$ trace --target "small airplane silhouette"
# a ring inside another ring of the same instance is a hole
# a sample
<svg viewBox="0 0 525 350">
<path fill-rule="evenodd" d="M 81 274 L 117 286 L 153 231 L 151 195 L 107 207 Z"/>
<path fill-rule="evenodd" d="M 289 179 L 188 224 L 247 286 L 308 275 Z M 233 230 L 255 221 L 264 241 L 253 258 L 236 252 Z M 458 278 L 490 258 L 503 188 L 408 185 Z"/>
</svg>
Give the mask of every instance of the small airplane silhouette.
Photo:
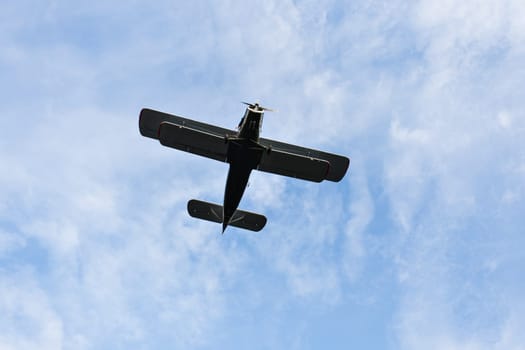
<svg viewBox="0 0 525 350">
<path fill-rule="evenodd" d="M 188 202 L 187 208 L 190 215 L 200 219 L 221 223 L 223 233 L 228 225 L 259 232 L 266 224 L 266 216 L 237 209 L 246 188 L 252 169 L 316 182 L 327 180 L 337 182 L 343 178 L 348 168 L 350 160 L 346 157 L 259 137 L 264 113 L 272 110 L 259 105 L 243 102 L 247 107 L 236 131 L 149 109 L 141 109 L 139 120 L 139 127 L 141 135 L 159 140 L 162 145 L 221 161 L 230 163 L 226 184 L 223 206 L 193 199 Z"/>
</svg>

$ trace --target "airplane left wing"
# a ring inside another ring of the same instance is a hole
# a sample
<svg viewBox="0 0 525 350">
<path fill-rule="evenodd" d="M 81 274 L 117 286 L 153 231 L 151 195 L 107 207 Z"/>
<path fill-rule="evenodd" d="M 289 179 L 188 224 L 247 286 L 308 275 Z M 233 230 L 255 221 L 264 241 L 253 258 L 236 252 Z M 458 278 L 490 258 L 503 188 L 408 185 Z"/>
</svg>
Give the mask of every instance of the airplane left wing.
<svg viewBox="0 0 525 350">
<path fill-rule="evenodd" d="M 158 139 L 162 145 L 199 155 L 225 162 L 227 158 L 227 144 L 223 138 L 214 134 L 167 122 L 161 122 L 158 131 Z"/>
<path fill-rule="evenodd" d="M 264 152 L 257 168 L 259 170 L 272 173 L 316 182 L 320 182 L 324 180 L 329 170 L 330 164 L 328 161 L 286 152 L 278 150 L 272 150 L 269 152 Z"/>
<path fill-rule="evenodd" d="M 340 181 L 346 173 L 350 162 L 349 158 L 342 156 L 317 150 L 299 146 L 278 141 L 270 139 L 260 138 L 259 143 L 264 146 L 272 149 L 271 154 L 275 151 L 279 151 L 310 158 L 327 161 L 329 164 L 329 168 L 324 179 L 336 182 Z"/>
</svg>

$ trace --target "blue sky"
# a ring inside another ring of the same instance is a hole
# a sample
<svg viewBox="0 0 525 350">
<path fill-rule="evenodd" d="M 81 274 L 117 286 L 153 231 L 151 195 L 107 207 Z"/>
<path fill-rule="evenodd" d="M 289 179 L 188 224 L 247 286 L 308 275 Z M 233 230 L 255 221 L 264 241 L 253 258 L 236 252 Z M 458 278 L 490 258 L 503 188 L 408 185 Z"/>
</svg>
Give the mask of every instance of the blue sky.
<svg viewBox="0 0 525 350">
<path fill-rule="evenodd" d="M 525 203 L 525 7 L 521 1 L 250 1 L 145 2 L 8 0 L 1 3 L 0 22 L 0 349 L 227 349 L 231 348 L 334 349 L 525 349 L 524 217 Z M 228 165 L 169 149 L 138 134 L 138 113 L 145 106 L 234 129 L 245 108 L 239 101 L 258 101 L 279 111 L 264 116 L 263 136 L 350 156 L 352 161 L 348 175 L 339 183 L 310 183 L 254 172 L 240 208 L 266 214 L 269 224 L 258 234 L 231 228 L 221 237 L 220 226 L 190 218 L 185 207 L 190 197 L 221 203 Z"/>
</svg>

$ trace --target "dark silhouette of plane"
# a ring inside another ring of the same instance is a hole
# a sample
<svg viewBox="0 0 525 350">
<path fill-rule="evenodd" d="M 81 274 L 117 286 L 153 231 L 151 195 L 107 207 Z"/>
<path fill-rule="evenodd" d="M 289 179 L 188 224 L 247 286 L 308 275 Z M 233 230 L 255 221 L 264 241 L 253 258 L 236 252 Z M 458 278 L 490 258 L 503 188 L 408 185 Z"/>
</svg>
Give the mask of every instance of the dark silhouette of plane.
<svg viewBox="0 0 525 350">
<path fill-rule="evenodd" d="M 346 157 L 259 137 L 264 112 L 271 109 L 262 107 L 257 103 L 253 104 L 242 102 L 248 106 L 238 126 L 238 131 L 226 129 L 181 117 L 149 109 L 143 109 L 140 113 L 139 123 L 140 133 L 144 136 L 159 140 L 162 145 L 221 161 L 230 163 L 226 184 L 223 206 L 194 199 L 190 200 L 187 206 L 189 214 L 194 217 L 222 224 L 222 233 L 228 225 L 259 232 L 266 223 L 266 216 L 237 209 L 246 188 L 251 171 L 256 170 L 317 182 L 325 180 L 337 182 L 343 178 L 348 168 L 350 160 Z"/>
</svg>

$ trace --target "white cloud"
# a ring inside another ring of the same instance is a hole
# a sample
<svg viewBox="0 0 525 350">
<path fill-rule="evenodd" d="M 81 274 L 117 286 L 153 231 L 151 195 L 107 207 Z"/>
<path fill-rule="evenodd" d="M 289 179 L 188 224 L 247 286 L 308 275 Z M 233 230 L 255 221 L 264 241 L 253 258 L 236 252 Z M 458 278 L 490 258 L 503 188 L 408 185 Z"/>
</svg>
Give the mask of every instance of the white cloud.
<svg viewBox="0 0 525 350">
<path fill-rule="evenodd" d="M 122 125 L 122 119 L 98 110 L 83 111 L 68 110 L 49 117 L 48 123 L 35 123 L 24 131 L 32 142 L 1 153 L 0 158 L 13 161 L 15 172 L 2 175 L 8 185 L 2 187 L 2 193 L 11 199 L 2 207 L 2 217 L 10 217 L 17 233 L 1 236 L 6 238 L 2 251 L 8 271 L 14 267 L 9 259 L 18 255 L 20 244 L 25 250 L 38 252 L 40 261 L 22 260 L 22 266 L 38 266 L 42 279 L 46 281 L 46 288 L 39 289 L 57 322 L 67 324 L 59 333 L 67 347 L 94 348 L 109 344 L 144 342 L 154 336 L 172 338 L 179 346 L 205 343 L 203 336 L 223 312 L 224 295 L 221 289 L 229 285 L 228 278 L 240 263 L 239 254 L 223 250 L 216 240 L 209 240 L 214 228 L 190 221 L 186 216 L 185 203 L 190 197 L 205 193 L 221 193 L 224 180 L 223 174 L 217 178 L 218 168 L 207 167 L 207 171 L 195 174 L 179 168 L 192 162 L 199 168 L 199 159 L 183 158 L 173 166 L 177 153 L 163 153 L 159 143 L 149 139 L 158 152 L 148 151 L 148 143 L 142 145 L 135 121 L 131 126 Z M 16 348 L 26 346 L 17 325 L 4 341 Z M 157 326 L 150 326 L 146 320 L 156 314 L 161 315 Z M 60 342 L 54 341 L 46 348 L 61 348 Z M 13 284 L 21 288 L 20 280 Z M 45 345 L 48 340 L 42 338 L 41 343 Z M 175 333 L 166 332 L 171 327 Z M 31 151 L 38 145 L 38 152 Z"/>
<path fill-rule="evenodd" d="M 499 123 L 502 128 L 507 129 L 512 125 L 512 119 L 513 119 L 511 115 L 505 111 L 502 111 L 497 114 L 497 118 Z"/>
<path fill-rule="evenodd" d="M 368 226 L 374 217 L 374 203 L 369 190 L 366 175 L 364 171 L 361 154 L 355 154 L 356 161 L 352 162 L 352 167 L 351 186 L 357 194 L 351 199 L 349 214 L 349 219 L 346 225 L 346 234 L 345 251 L 343 265 L 344 271 L 349 279 L 353 281 L 357 280 L 363 268 L 362 264 L 366 255 L 365 238 Z"/>
<path fill-rule="evenodd" d="M 19 11 L 12 2 L 2 14 L 0 69 L 11 84 L 2 84 L 0 160 L 6 170 L 0 173 L 0 223 L 16 228 L 0 230 L 2 309 L 8 314 L 0 338 L 3 347 L 86 348 L 141 346 L 146 348 L 210 346 L 234 314 L 265 308 L 272 318 L 287 318 L 285 304 L 337 305 L 352 297 L 374 299 L 373 291 L 358 289 L 364 278 L 380 288 L 398 289 L 397 321 L 394 337 L 403 348 L 519 348 L 522 320 L 517 313 L 499 311 L 509 306 L 497 299 L 485 283 L 509 265 L 503 255 L 522 262 L 517 252 L 487 254 L 481 242 L 494 246 L 517 226 L 523 195 L 522 55 L 523 51 L 523 8 L 518 1 L 456 4 L 449 2 L 388 3 L 280 2 L 189 4 L 132 2 L 122 9 L 105 2 L 54 2 L 37 6 L 28 0 Z M 265 117 L 264 136 L 347 154 L 353 158 L 350 172 L 341 184 L 298 183 L 266 174 L 254 174 L 242 206 L 266 214 L 270 220 L 264 232 L 250 236 L 232 229 L 220 238 L 220 227 L 188 218 L 184 206 L 189 197 L 221 202 L 228 166 L 160 147 L 157 142 L 138 136 L 137 113 L 144 105 L 226 126 L 234 126 L 243 110 L 235 100 L 258 100 L 280 111 Z M 379 222 L 398 237 L 377 263 L 374 244 L 369 227 Z M 488 321 L 475 308 L 495 317 L 493 338 L 469 331 Z M 400 285 L 380 282 L 374 269 L 393 265 Z M 18 317 L 34 325 L 32 337 L 23 334 L 24 327 L 8 325 Z M 468 303 L 469 297 L 487 298 L 499 310 L 493 311 L 483 302 Z M 480 291 L 459 288 L 462 276 Z M 478 237 L 484 224 L 498 234 Z M 457 320 L 464 320 L 467 332 L 456 331 Z M 39 271 L 15 277 L 19 268 Z M 515 300 L 502 283 L 497 290 Z M 461 318 L 473 309 L 472 318 Z"/>
<path fill-rule="evenodd" d="M 2 272 L 0 279 L 0 311 L 2 315 L 0 323 L 2 330 L 0 337 L 0 348 L 5 349 L 32 349 L 36 348 L 51 349 L 61 349 L 63 345 L 63 325 L 60 317 L 54 310 L 46 292 L 39 285 L 34 275 L 30 270 L 19 269 L 12 274 Z"/>
<path fill-rule="evenodd" d="M 15 233 L 7 230 L 0 229 L 0 256 L 1 258 L 4 254 L 24 245 L 24 240 Z"/>
<path fill-rule="evenodd" d="M 395 331 L 401 349 L 429 348 L 434 349 L 495 349 L 504 347 L 505 339 L 514 339 L 506 344 L 511 348 L 520 348 L 518 332 L 505 324 L 514 318 L 507 303 L 500 298 L 508 297 L 513 305 L 519 304 L 511 291 L 516 287 L 492 282 L 490 276 L 497 279 L 499 262 L 506 255 L 522 261 L 520 253 L 512 249 L 495 249 L 504 235 L 513 235 L 519 224 L 512 221 L 514 211 L 524 204 L 515 196 L 518 180 L 515 173 L 508 171 L 508 163 L 520 163 L 523 131 L 512 124 L 515 119 L 510 117 L 515 113 L 520 113 L 513 96 L 523 75 L 516 72 L 512 57 L 522 52 L 523 45 L 517 37 L 511 37 L 506 24 L 514 22 L 519 12 L 514 14 L 507 12 L 511 2 L 466 2 L 462 3 L 422 1 L 414 13 L 414 25 L 424 49 L 425 60 L 420 70 L 418 87 L 413 86 L 410 105 L 414 106 L 411 116 L 398 116 L 391 125 L 385 183 L 394 216 L 402 232 L 392 254 L 398 258 L 398 275 L 401 285 L 401 299 Z M 489 272 L 479 270 L 478 266 L 492 266 Z M 502 198 L 506 204 L 500 209 Z"/>
</svg>

